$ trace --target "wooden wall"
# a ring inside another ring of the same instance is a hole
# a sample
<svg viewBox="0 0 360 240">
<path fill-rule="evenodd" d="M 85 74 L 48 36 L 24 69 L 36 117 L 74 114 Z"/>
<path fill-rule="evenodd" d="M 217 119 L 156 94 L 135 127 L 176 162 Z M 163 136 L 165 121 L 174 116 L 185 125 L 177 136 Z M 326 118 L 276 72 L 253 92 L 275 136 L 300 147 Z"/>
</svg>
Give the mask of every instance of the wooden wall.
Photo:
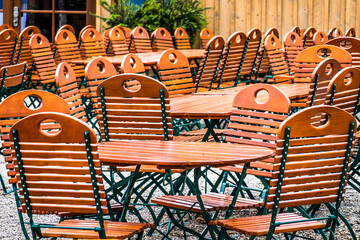
<svg viewBox="0 0 360 240">
<path fill-rule="evenodd" d="M 280 32 L 280 36 L 284 36 L 293 26 L 299 26 L 300 28 L 315 27 L 317 30 L 326 32 L 333 27 L 339 27 L 344 32 L 350 27 L 354 27 L 356 31 L 357 36 L 360 36 L 360 0 L 202 0 L 204 7 L 211 7 L 206 12 L 208 19 L 208 28 L 213 31 L 215 35 L 221 35 L 226 38 L 232 33 L 236 31 L 242 31 L 246 33 L 252 28 L 258 28 L 264 32 L 271 27 L 276 27 Z"/>
</svg>

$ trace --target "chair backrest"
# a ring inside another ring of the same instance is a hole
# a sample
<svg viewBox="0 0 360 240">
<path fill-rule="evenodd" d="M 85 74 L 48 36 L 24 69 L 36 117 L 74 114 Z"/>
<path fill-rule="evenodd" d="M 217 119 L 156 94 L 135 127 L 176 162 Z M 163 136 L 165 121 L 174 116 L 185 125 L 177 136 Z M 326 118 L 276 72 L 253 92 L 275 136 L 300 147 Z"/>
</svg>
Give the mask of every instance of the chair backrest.
<svg viewBox="0 0 360 240">
<path fill-rule="evenodd" d="M 95 26 L 91 25 L 87 25 L 81 29 L 78 36 L 78 40 L 80 43 L 81 39 L 82 34 L 85 30 L 90 28 L 95 29 Z"/>
<path fill-rule="evenodd" d="M 106 56 L 105 46 L 101 34 L 94 28 L 89 28 L 85 30 L 84 30 L 81 35 L 81 43 L 80 50 L 82 58 L 86 59 L 89 58 L 99 56 Z"/>
<path fill-rule="evenodd" d="M 341 48 L 345 50 L 351 54 L 352 58 L 352 63 L 351 65 L 355 67 L 360 67 L 360 40 L 356 38 L 350 37 L 339 37 L 330 40 L 325 44 L 329 45 L 333 45 Z"/>
<path fill-rule="evenodd" d="M 311 82 L 311 75 L 318 63 L 322 61 L 327 58 L 331 58 L 335 59 L 340 63 L 342 67 L 346 67 L 350 65 L 352 61 L 351 56 L 348 52 L 338 47 L 329 45 L 319 45 L 311 47 L 304 50 L 298 54 L 296 58 L 296 62 L 295 77 L 294 82 Z M 325 49 L 327 53 L 327 57 L 324 57 L 324 53 Z"/>
<path fill-rule="evenodd" d="M 316 32 L 317 32 L 315 28 L 311 27 L 307 28 L 301 36 L 301 37 L 303 40 L 303 46 L 305 49 L 309 47 L 314 46 L 313 37 Z"/>
<path fill-rule="evenodd" d="M 145 67 L 143 63 L 139 57 L 135 54 L 127 54 L 123 59 L 120 67 L 121 73 L 130 73 L 145 74 Z"/>
<path fill-rule="evenodd" d="M 215 36 L 213 32 L 209 29 L 207 28 L 203 28 L 200 33 L 200 40 L 201 48 L 206 49 L 207 45 L 208 42 Z"/>
<path fill-rule="evenodd" d="M 307 106 L 312 106 L 323 105 L 326 99 L 328 86 L 331 80 L 342 68 L 340 63 L 336 60 L 331 58 L 327 58 L 319 63 L 312 73 L 311 78 L 310 90 L 309 95 L 307 101 Z"/>
<path fill-rule="evenodd" d="M 12 127 L 10 137 L 15 146 L 12 149 L 17 152 L 16 163 L 17 182 L 20 189 L 19 193 L 23 203 L 21 206 L 24 212 L 26 211 L 31 219 L 31 213 L 42 214 L 55 214 L 59 212 L 64 212 L 96 214 L 102 218 L 101 214 L 108 214 L 107 201 L 102 176 L 101 165 L 97 148 L 96 133 L 83 122 L 73 117 L 61 113 L 45 112 L 31 115 L 19 121 Z M 41 123 L 50 119 L 58 123 L 61 129 L 58 133 L 54 134 L 48 133 L 41 128 Z M 34 159 L 37 161 L 26 161 L 27 158 Z"/>
<path fill-rule="evenodd" d="M 157 67 L 159 76 L 159 80 L 166 86 L 168 91 L 170 95 L 174 95 L 192 93 L 195 91 L 195 84 L 194 84 L 188 60 L 185 55 L 184 55 L 179 51 L 174 49 L 170 49 L 164 51 L 160 56 L 157 62 Z"/>
<path fill-rule="evenodd" d="M 10 129 L 16 122 L 25 117 L 35 113 L 42 112 L 48 112 L 48 111 L 65 113 L 66 114 L 70 114 L 70 110 L 68 104 L 60 97 L 52 93 L 44 91 L 38 90 L 25 90 L 16 93 L 10 96 L 3 100 L 0 104 L 0 137 L 2 141 L 3 152 L 5 157 L 6 167 L 8 170 L 9 182 L 12 184 L 16 183 L 14 165 L 13 159 L 11 155 L 10 143 L 9 132 L 10 134 Z"/>
<path fill-rule="evenodd" d="M 253 28 L 247 34 L 247 44 L 246 53 L 243 64 L 242 68 L 241 73 L 242 76 L 247 75 L 251 75 L 253 72 L 256 65 L 256 62 L 259 49 L 260 49 L 262 36 L 261 32 L 259 29 Z"/>
<path fill-rule="evenodd" d="M 75 30 L 73 26 L 69 24 L 64 24 L 66 25 L 63 25 L 58 29 L 56 34 L 61 31 L 63 30 L 67 30 L 73 33 L 74 34 L 75 34 Z"/>
<path fill-rule="evenodd" d="M 347 169 L 351 150 L 354 128 L 356 129 L 356 121 L 353 116 L 340 109 L 329 106 L 314 106 L 298 112 L 290 117 L 281 124 L 278 134 L 277 149 L 275 156 L 274 176 L 270 181 L 270 185 L 266 207 L 273 210 L 273 216 L 275 221 L 277 209 L 283 208 L 325 203 L 332 202 L 336 202 L 337 209 L 340 205 L 345 188 Z M 328 120 L 325 124 L 318 126 L 312 125 L 312 117 L 320 113 L 326 114 Z"/>
<path fill-rule="evenodd" d="M 276 86 L 267 84 L 254 84 L 242 89 L 235 97 L 233 103 L 233 108 L 225 140 L 227 142 L 242 144 L 247 144 L 272 148 L 276 149 L 277 133 L 281 123 L 283 121 L 287 118 L 291 111 L 291 104 L 289 98 L 279 89 Z"/>
<path fill-rule="evenodd" d="M 342 32 L 339 28 L 335 27 L 333 28 L 331 28 L 328 33 L 328 38 L 329 40 L 335 38 L 343 36 Z"/>
<path fill-rule="evenodd" d="M 322 45 L 326 44 L 327 40 L 328 42 L 328 37 L 324 32 L 318 31 L 314 34 L 313 39 L 314 45 Z"/>
<path fill-rule="evenodd" d="M 294 71 L 295 70 L 296 62 L 296 56 L 304 49 L 303 44 L 303 42 L 299 34 L 295 32 L 288 32 L 285 36 L 283 41 L 284 45 L 285 54 L 286 58 L 290 71 Z"/>
<path fill-rule="evenodd" d="M 160 51 L 174 48 L 172 37 L 169 31 L 164 28 L 160 27 L 159 27 L 151 34 L 152 46 L 152 50 L 155 51 Z"/>
<path fill-rule="evenodd" d="M 174 33 L 174 37 L 175 41 L 176 49 L 191 49 L 191 47 L 188 35 L 185 29 L 179 27 L 175 29 Z"/>
<path fill-rule="evenodd" d="M 330 82 L 328 86 L 327 93 L 326 105 L 331 105 L 337 107 L 346 111 L 355 116 L 358 112 L 359 106 L 359 101 L 360 93 L 359 95 L 360 87 L 360 70 L 354 67 L 348 67 L 343 69 L 336 74 Z"/>
<path fill-rule="evenodd" d="M 124 33 L 121 29 L 121 28 L 117 26 L 118 27 L 113 27 L 109 32 L 109 43 L 112 50 L 115 55 L 124 55 L 129 53 L 129 47 L 127 43 L 126 45 L 126 38 Z"/>
<path fill-rule="evenodd" d="M 130 33 L 132 42 L 134 44 L 135 50 L 138 53 L 152 52 L 151 41 L 148 33 L 146 29 L 140 26 L 136 26 Z"/>
<path fill-rule="evenodd" d="M 290 31 L 291 32 L 297 33 L 300 37 L 301 35 L 301 31 L 299 27 L 298 26 L 294 26 Z"/>
<path fill-rule="evenodd" d="M 27 63 L 28 65 L 28 69 L 31 69 L 33 64 L 33 59 L 30 48 L 29 43 L 30 38 L 35 34 L 37 34 L 41 33 L 39 28 L 38 28 L 34 26 L 28 26 L 20 32 L 17 43 L 16 48 L 15 55 L 14 59 L 15 59 L 14 63 L 28 62 Z"/>
<path fill-rule="evenodd" d="M 215 82 L 218 82 L 218 87 L 221 87 L 221 83 L 225 82 L 234 81 L 234 86 L 239 82 L 241 70 L 246 52 L 245 53 L 246 47 L 247 38 L 244 32 L 235 32 L 227 39 L 220 68 L 219 67 L 218 80 Z"/>
<path fill-rule="evenodd" d="M 14 61 L 16 46 L 18 40 L 18 36 L 14 29 L 5 29 L 0 31 L 0 43 L 1 47 L 0 58 L 0 67 L 11 65 L 15 62 Z"/>
<path fill-rule="evenodd" d="M 96 95 L 96 89 L 97 87 L 104 79 L 117 75 L 118 73 L 114 65 L 106 59 L 98 57 L 98 58 L 93 59 L 89 62 L 85 68 L 85 76 L 86 84 L 89 90 L 89 93 L 91 97 L 95 97 Z"/>
<path fill-rule="evenodd" d="M 276 77 L 278 75 L 289 75 L 289 69 L 281 43 L 279 39 L 279 38 L 272 34 L 268 36 L 267 36 L 265 40 L 265 46 L 266 54 L 269 60 L 270 67 L 272 74 L 274 77 L 275 82 L 279 82 L 278 81 Z M 288 81 L 290 80 L 285 80 Z"/>
<path fill-rule="evenodd" d="M 110 78 L 102 82 L 97 89 L 97 102 L 94 106 L 99 122 L 101 134 L 101 138 L 107 141 L 126 140 L 171 140 L 173 137 L 170 112 L 170 103 L 169 94 L 165 85 L 158 81 L 148 76 L 136 74 L 122 74 Z M 130 90 L 125 87 L 125 82 L 137 80 L 139 84 L 139 89 L 135 90 Z"/>
<path fill-rule="evenodd" d="M 127 46 L 128 46 L 130 53 L 136 53 L 136 51 L 133 42 L 132 44 L 131 41 L 131 33 L 132 29 L 128 28 L 129 27 L 120 26 L 120 29 L 122 29 L 125 35 L 125 41 Z M 131 47 L 130 44 L 130 42 L 131 43 Z"/>
<path fill-rule="evenodd" d="M 197 89 L 199 86 L 204 87 L 211 89 L 212 85 L 216 79 L 218 70 L 218 66 L 220 65 L 222 59 L 224 47 L 225 47 L 225 43 L 224 39 L 220 36 L 215 36 L 208 42 L 204 52 L 204 56 L 201 61 L 200 66 L 197 73 L 196 79 Z"/>
<path fill-rule="evenodd" d="M 56 71 L 55 77 L 56 81 L 57 89 L 59 96 L 63 98 L 69 105 L 70 111 L 70 115 L 71 115 L 85 122 L 87 121 L 85 110 L 82 101 L 82 95 L 79 90 L 78 85 L 76 80 L 76 76 L 74 71 L 69 63 L 63 62 L 58 65 Z"/>
<path fill-rule="evenodd" d="M 14 30 L 14 29 L 11 25 L 7 24 L 1 24 L 0 27 L 0 31 L 7 30 L 5 29 L 10 29 Z"/>
<path fill-rule="evenodd" d="M 43 84 L 55 83 L 55 76 L 56 66 L 53 52 L 51 50 L 50 44 L 48 40 L 44 35 L 40 34 L 34 34 L 31 38 L 29 42 L 30 47 L 32 56 L 34 60 L 34 64 L 39 76 L 39 81 Z"/>
<path fill-rule="evenodd" d="M 103 39 L 104 43 L 107 56 L 114 56 L 114 54 L 113 50 L 112 45 L 109 38 L 109 33 L 112 28 L 108 29 L 106 29 L 103 33 Z M 119 26 L 114 26 L 117 27 Z"/>
<path fill-rule="evenodd" d="M 23 85 L 24 83 L 27 65 L 26 63 L 22 63 L 13 65 L 7 66 L 5 66 L 0 68 L 0 100 L 1 100 L 5 97 L 7 97 L 14 93 L 19 91 L 22 90 Z"/>
<path fill-rule="evenodd" d="M 354 37 L 355 38 L 356 37 L 356 33 L 355 28 L 351 27 L 345 32 L 345 36 L 350 37 Z"/>
</svg>

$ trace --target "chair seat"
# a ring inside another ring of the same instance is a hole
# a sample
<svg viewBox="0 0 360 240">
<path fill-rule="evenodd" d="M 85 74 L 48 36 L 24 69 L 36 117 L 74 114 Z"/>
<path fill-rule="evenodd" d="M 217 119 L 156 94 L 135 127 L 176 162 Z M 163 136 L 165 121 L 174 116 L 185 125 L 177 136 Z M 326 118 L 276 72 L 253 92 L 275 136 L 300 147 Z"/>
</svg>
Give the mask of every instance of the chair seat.
<svg viewBox="0 0 360 240">
<path fill-rule="evenodd" d="M 151 198 L 151 202 L 160 205 L 168 207 L 180 209 L 187 210 L 192 207 L 191 212 L 201 213 L 201 210 L 199 204 L 194 204 L 198 202 L 196 196 L 187 196 L 169 195 L 165 195 L 160 197 L 152 199 Z M 233 197 L 229 195 L 222 194 L 216 193 L 208 193 L 200 195 L 204 205 L 204 206 L 207 211 L 226 210 L 231 203 Z M 255 208 L 263 205 L 262 201 L 253 200 L 244 198 L 238 198 L 234 209 L 239 210 L 244 209 Z"/>
<path fill-rule="evenodd" d="M 259 236 L 267 235 L 270 225 L 271 219 L 271 215 L 260 215 L 258 216 L 248 217 L 229 219 L 213 221 L 211 224 L 220 226 L 225 228 L 229 230 L 236 231 L 243 234 Z M 326 225 L 326 223 L 317 221 L 306 221 L 308 222 L 294 223 L 286 224 L 278 226 L 275 230 L 274 234 L 280 233 L 305 230 L 318 229 L 324 228 Z M 276 221 L 279 222 L 305 220 L 308 219 L 293 213 L 282 213 L 277 215 Z"/>
<path fill-rule="evenodd" d="M 141 223 L 116 222 L 108 222 L 104 222 L 105 227 L 106 237 L 116 239 L 123 239 L 128 238 L 136 234 L 141 233 L 145 229 L 151 227 L 151 224 Z M 97 232 L 90 230 L 61 229 L 53 228 L 49 228 L 42 231 L 42 235 L 45 237 L 53 237 L 76 238 L 99 239 L 99 235 Z M 99 227 L 98 221 L 84 220 L 66 220 L 60 223 L 56 226 L 69 227 L 79 227 L 90 228 Z"/>
</svg>

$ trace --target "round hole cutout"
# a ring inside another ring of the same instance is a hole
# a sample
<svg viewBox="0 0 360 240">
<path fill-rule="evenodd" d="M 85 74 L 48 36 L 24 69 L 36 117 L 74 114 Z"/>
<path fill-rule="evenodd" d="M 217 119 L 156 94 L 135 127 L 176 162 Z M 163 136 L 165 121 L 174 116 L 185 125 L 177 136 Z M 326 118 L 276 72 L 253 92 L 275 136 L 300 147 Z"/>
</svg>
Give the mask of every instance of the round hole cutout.
<svg viewBox="0 0 360 240">
<path fill-rule="evenodd" d="M 34 34 L 32 29 L 31 28 L 28 32 L 28 35 L 31 36 Z"/>
<path fill-rule="evenodd" d="M 47 136 L 52 137 L 58 135 L 61 131 L 61 126 L 59 123 L 52 119 L 44 119 L 40 124 L 40 129 L 41 133 Z"/>
<path fill-rule="evenodd" d="M 333 64 L 332 63 L 328 63 L 325 67 L 325 74 L 329 76 L 332 74 L 333 66 Z"/>
<path fill-rule="evenodd" d="M 66 40 L 68 40 L 68 36 L 69 37 L 67 33 L 68 32 L 63 32 L 63 38 Z"/>
<path fill-rule="evenodd" d="M 41 101 L 40 97 L 34 95 L 30 95 L 28 96 L 24 99 L 24 103 L 25 107 L 31 110 L 36 110 L 40 108 L 42 104 L 42 99 Z"/>
<path fill-rule="evenodd" d="M 327 48 L 322 48 L 317 51 L 317 55 L 322 58 L 327 58 L 331 57 L 331 50 Z"/>
<path fill-rule="evenodd" d="M 255 102 L 259 104 L 264 104 L 269 101 L 269 93 L 268 91 L 264 89 L 262 89 L 258 90 L 255 94 Z"/>
<path fill-rule="evenodd" d="M 95 38 L 95 32 L 94 31 L 90 31 L 89 34 L 89 35 L 91 38 Z"/>
<path fill-rule="evenodd" d="M 139 81 L 134 79 L 128 79 L 130 80 L 125 80 L 123 83 L 123 87 L 126 91 L 134 93 L 139 91 L 141 89 L 141 85 Z"/>
<path fill-rule="evenodd" d="M 42 41 L 40 36 L 39 35 L 36 39 L 38 44 L 41 44 Z"/>
<path fill-rule="evenodd" d="M 165 31 L 162 29 L 161 28 L 160 34 L 163 36 L 165 36 Z"/>
<path fill-rule="evenodd" d="M 136 69 L 136 60 L 132 57 L 130 57 L 129 61 L 131 68 Z"/>
<path fill-rule="evenodd" d="M 352 83 L 354 74 L 352 73 L 354 72 L 350 72 L 346 75 L 348 76 L 344 78 L 344 82 L 345 86 L 348 86 Z"/>
<path fill-rule="evenodd" d="M 177 57 L 174 53 L 170 53 L 169 55 L 169 59 L 171 63 L 175 64 L 177 61 Z"/>
<path fill-rule="evenodd" d="M 329 118 L 328 114 L 322 112 L 318 112 L 320 113 L 317 113 L 312 116 L 310 121 L 312 126 L 316 128 L 322 128 L 329 124 L 330 119 Z"/>
<path fill-rule="evenodd" d="M 98 71 L 102 73 L 105 71 L 105 66 L 103 62 L 102 61 L 98 61 L 96 66 L 97 66 Z"/>
</svg>

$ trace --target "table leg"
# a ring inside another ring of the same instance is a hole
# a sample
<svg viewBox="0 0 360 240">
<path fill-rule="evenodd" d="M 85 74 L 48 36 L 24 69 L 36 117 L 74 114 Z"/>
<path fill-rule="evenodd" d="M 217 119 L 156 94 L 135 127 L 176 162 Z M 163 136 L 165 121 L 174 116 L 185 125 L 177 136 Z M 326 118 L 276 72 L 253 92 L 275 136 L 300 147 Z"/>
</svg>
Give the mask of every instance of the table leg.
<svg viewBox="0 0 360 240">
<path fill-rule="evenodd" d="M 205 142 L 209 139 L 208 138 L 210 135 L 211 134 L 216 142 L 220 142 L 220 140 L 214 131 L 214 127 L 219 123 L 219 119 L 204 119 L 205 124 L 207 128 L 207 130 L 202 140 L 204 142 Z"/>
</svg>

